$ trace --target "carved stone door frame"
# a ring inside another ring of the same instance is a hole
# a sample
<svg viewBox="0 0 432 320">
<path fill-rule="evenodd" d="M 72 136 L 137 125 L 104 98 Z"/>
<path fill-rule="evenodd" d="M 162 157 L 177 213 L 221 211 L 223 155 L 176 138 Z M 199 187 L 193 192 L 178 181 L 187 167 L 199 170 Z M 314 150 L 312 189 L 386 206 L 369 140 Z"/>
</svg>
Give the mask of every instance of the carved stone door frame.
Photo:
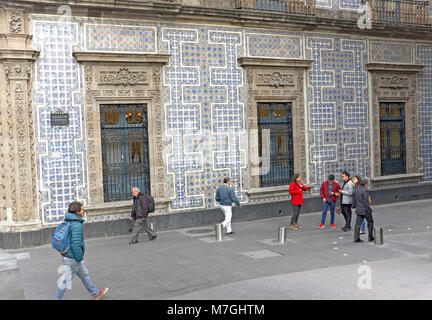
<svg viewBox="0 0 432 320">
<path fill-rule="evenodd" d="M 294 171 L 306 179 L 307 175 L 306 146 L 306 123 L 305 116 L 306 112 L 305 95 L 305 88 L 306 70 L 312 65 L 312 60 L 290 59 L 279 59 L 257 58 L 242 57 L 238 59 L 240 65 L 244 68 L 246 76 L 247 104 L 247 124 L 249 132 L 249 165 L 250 189 L 247 193 L 251 199 L 265 197 L 270 195 L 275 196 L 288 195 L 288 186 L 261 188 L 260 183 L 259 175 L 256 175 L 259 166 L 254 159 L 258 159 L 258 136 L 250 133 L 258 130 L 258 125 L 257 102 L 290 102 L 292 106 L 293 139 L 294 163 Z"/>
<path fill-rule="evenodd" d="M 418 172 L 420 167 L 419 158 L 419 143 L 420 127 L 418 121 L 418 100 L 417 73 L 421 71 L 424 67 L 423 65 L 376 63 L 368 63 L 366 66 L 370 76 L 370 89 L 371 135 L 371 175 L 372 185 L 376 187 L 383 185 L 395 184 L 400 183 L 419 182 L 424 175 Z M 381 169 L 380 123 L 380 102 L 404 102 L 405 113 L 406 174 L 390 176 L 381 176 Z"/>
<path fill-rule="evenodd" d="M 74 52 L 74 57 L 83 65 L 85 84 L 85 105 L 86 139 L 88 150 L 89 201 L 90 206 L 86 210 L 92 209 L 104 211 L 107 205 L 114 207 L 118 210 L 127 209 L 130 205 L 129 201 L 114 203 L 104 204 L 102 156 L 100 114 L 100 104 L 134 104 L 145 103 L 147 107 L 149 152 L 150 174 L 150 185 L 151 193 L 155 199 L 157 209 L 167 207 L 170 200 L 165 197 L 164 163 L 162 154 L 163 146 L 162 138 L 163 134 L 163 116 L 161 98 L 161 73 L 162 65 L 168 63 L 170 55 L 154 54 L 126 54 L 91 52 Z"/>
</svg>

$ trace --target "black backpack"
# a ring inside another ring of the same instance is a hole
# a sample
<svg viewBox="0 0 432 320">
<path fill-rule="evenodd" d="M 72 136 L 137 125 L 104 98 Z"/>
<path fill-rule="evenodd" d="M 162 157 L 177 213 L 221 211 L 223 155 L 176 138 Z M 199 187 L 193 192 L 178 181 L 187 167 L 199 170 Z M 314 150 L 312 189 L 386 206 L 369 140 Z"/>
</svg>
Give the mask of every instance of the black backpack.
<svg viewBox="0 0 432 320">
<path fill-rule="evenodd" d="M 148 213 L 153 213 L 155 210 L 155 205 L 154 198 L 150 195 L 145 195 L 147 201 Z"/>
</svg>

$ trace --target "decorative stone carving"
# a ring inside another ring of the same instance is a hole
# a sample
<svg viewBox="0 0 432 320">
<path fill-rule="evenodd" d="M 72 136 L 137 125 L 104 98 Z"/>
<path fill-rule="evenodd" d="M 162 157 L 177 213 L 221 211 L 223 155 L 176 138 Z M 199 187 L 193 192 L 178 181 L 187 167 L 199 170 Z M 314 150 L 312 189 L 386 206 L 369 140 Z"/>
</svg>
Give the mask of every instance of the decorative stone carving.
<svg viewBox="0 0 432 320">
<path fill-rule="evenodd" d="M 367 67 L 371 74 L 372 92 L 372 111 L 371 118 L 373 130 L 371 138 L 372 144 L 372 166 L 371 179 L 375 187 L 380 183 L 381 171 L 381 156 L 380 133 L 380 102 L 400 102 L 404 103 L 405 113 L 406 165 L 406 174 L 417 174 L 420 165 L 418 157 L 418 136 L 416 133 L 419 127 L 417 113 L 417 93 L 416 73 L 422 70 L 422 66 L 416 65 L 381 64 L 375 63 L 373 64 L 368 64 Z M 400 179 L 385 179 L 386 183 L 400 183 L 407 177 L 402 174 Z M 417 181 L 421 178 L 416 177 Z"/>
<path fill-rule="evenodd" d="M 10 16 L 9 23 L 9 31 L 12 33 L 20 33 L 22 30 L 22 25 L 23 23 L 21 14 L 17 12 L 15 12 Z"/>
<path fill-rule="evenodd" d="M 295 132 L 293 145 L 295 157 L 294 171 L 299 173 L 301 176 L 306 177 L 306 148 L 304 90 L 304 77 L 305 69 L 309 67 L 312 61 L 308 60 L 276 59 L 254 58 L 248 58 L 244 57 L 238 59 L 241 65 L 245 68 L 246 76 L 247 106 L 247 119 L 249 133 L 258 128 L 257 101 L 263 101 L 268 102 L 277 101 L 292 102 L 292 114 L 293 132 Z M 260 188 L 260 180 L 258 175 L 252 173 L 258 169 L 259 164 L 253 162 L 253 158 L 257 159 L 258 151 L 258 143 L 255 137 L 249 135 L 249 166 L 250 188 L 255 189 Z M 261 91 L 261 86 L 276 87 L 274 88 L 285 87 L 277 90 L 269 88 Z"/>
<path fill-rule="evenodd" d="M 17 141 L 18 169 L 20 180 L 20 198 L 19 203 L 21 208 L 20 212 L 21 218 L 20 220 L 26 221 L 31 217 L 31 212 L 29 203 L 28 198 L 28 194 L 32 194 L 28 185 L 28 181 L 31 181 L 28 174 L 27 157 L 28 151 L 28 147 L 25 140 L 25 133 L 24 108 L 24 91 L 22 83 L 17 83 L 15 90 L 15 103 L 17 126 L 17 134 L 18 132 Z M 15 69 L 19 74 L 21 70 L 17 71 L 20 67 Z"/>
<path fill-rule="evenodd" d="M 147 76 L 146 72 L 131 72 L 126 68 L 122 68 L 118 71 L 101 71 L 100 76 L 99 85 L 131 86 L 140 85 L 144 85 L 148 83 Z"/>
<path fill-rule="evenodd" d="M 294 86 L 295 84 L 295 77 L 291 74 L 282 74 L 279 72 L 274 72 L 271 74 L 258 74 L 257 77 L 257 86 L 272 86 L 276 87 L 285 86 Z"/>
<path fill-rule="evenodd" d="M 29 65 L 13 64 L 8 64 L 6 63 L 4 69 L 5 67 L 5 71 L 6 79 L 10 81 L 11 80 L 27 80 L 30 78 L 31 72 L 31 68 Z"/>
<path fill-rule="evenodd" d="M 92 83 L 92 79 L 93 73 L 92 66 L 88 65 L 87 64 L 84 68 L 84 77 L 87 89 L 88 90 L 92 89 L 91 88 Z"/>
<path fill-rule="evenodd" d="M 103 90 L 103 96 L 111 97 L 116 96 L 117 91 L 115 90 Z"/>
<path fill-rule="evenodd" d="M 162 153 L 163 118 L 161 96 L 161 66 L 168 62 L 168 56 L 156 54 L 126 54 L 91 52 L 73 53 L 78 62 L 82 63 L 86 82 L 85 91 L 86 136 L 89 156 L 88 161 L 88 173 L 90 185 L 89 200 L 89 205 L 103 206 L 104 199 L 103 188 L 103 175 L 101 149 L 100 124 L 100 114 L 99 105 L 107 103 L 147 103 L 148 131 L 151 191 L 155 199 L 164 198 L 165 178 L 159 174 L 159 169 L 164 169 L 158 155 Z M 109 88 L 97 90 L 104 86 Z"/>
<path fill-rule="evenodd" d="M 378 82 L 378 86 L 382 88 L 390 88 L 394 89 L 403 88 L 407 88 L 409 87 L 408 78 L 406 77 L 401 77 L 394 75 L 392 76 L 381 76 Z"/>
<path fill-rule="evenodd" d="M 123 90 L 118 90 L 118 95 L 121 96 L 130 96 L 131 90 L 129 89 L 125 90 L 127 89 Z"/>
</svg>

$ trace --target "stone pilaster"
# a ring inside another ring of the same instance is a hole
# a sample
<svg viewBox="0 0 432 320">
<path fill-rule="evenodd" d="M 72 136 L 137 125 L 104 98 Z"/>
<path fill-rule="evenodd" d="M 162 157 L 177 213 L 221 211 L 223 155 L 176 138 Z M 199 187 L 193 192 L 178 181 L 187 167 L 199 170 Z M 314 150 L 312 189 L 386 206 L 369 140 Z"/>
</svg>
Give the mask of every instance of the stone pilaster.
<svg viewBox="0 0 432 320">
<path fill-rule="evenodd" d="M 29 33 L 27 14 L 22 8 L 0 9 L 0 129 L 0 231 L 14 231 L 30 229 L 39 225 L 39 219 L 37 211 L 36 167 L 32 96 L 32 63 L 39 53 L 30 48 L 31 37 Z"/>
</svg>

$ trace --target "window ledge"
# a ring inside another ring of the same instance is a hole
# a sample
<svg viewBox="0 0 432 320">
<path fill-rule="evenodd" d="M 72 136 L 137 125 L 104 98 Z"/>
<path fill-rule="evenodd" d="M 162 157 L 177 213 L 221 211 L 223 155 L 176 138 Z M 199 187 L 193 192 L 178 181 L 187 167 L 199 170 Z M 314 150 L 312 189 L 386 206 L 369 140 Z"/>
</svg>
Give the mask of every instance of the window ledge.
<svg viewBox="0 0 432 320">
<path fill-rule="evenodd" d="M 283 186 L 267 187 L 251 189 L 244 192 L 249 196 L 250 199 L 259 199 L 268 197 L 272 197 L 289 196 L 289 185 L 285 185 Z M 310 184 L 306 185 L 308 189 L 309 190 L 305 192 L 310 192 L 312 189 L 314 185 L 308 185 Z"/>
<path fill-rule="evenodd" d="M 124 213 L 131 212 L 133 203 L 131 198 L 131 200 L 112 202 L 100 203 L 102 204 L 88 205 L 84 206 L 84 210 L 87 212 L 87 216 L 91 216 L 90 217 L 103 215 Z M 170 203 L 175 199 L 173 198 L 155 198 L 155 209 L 164 209 L 168 207 Z"/>
<path fill-rule="evenodd" d="M 371 180 L 373 182 L 373 186 L 379 186 L 385 184 L 390 184 L 411 183 L 420 183 L 422 178 L 424 177 L 424 174 L 418 173 L 410 173 L 408 174 L 400 174 L 396 175 L 382 176 L 372 177 Z"/>
</svg>

